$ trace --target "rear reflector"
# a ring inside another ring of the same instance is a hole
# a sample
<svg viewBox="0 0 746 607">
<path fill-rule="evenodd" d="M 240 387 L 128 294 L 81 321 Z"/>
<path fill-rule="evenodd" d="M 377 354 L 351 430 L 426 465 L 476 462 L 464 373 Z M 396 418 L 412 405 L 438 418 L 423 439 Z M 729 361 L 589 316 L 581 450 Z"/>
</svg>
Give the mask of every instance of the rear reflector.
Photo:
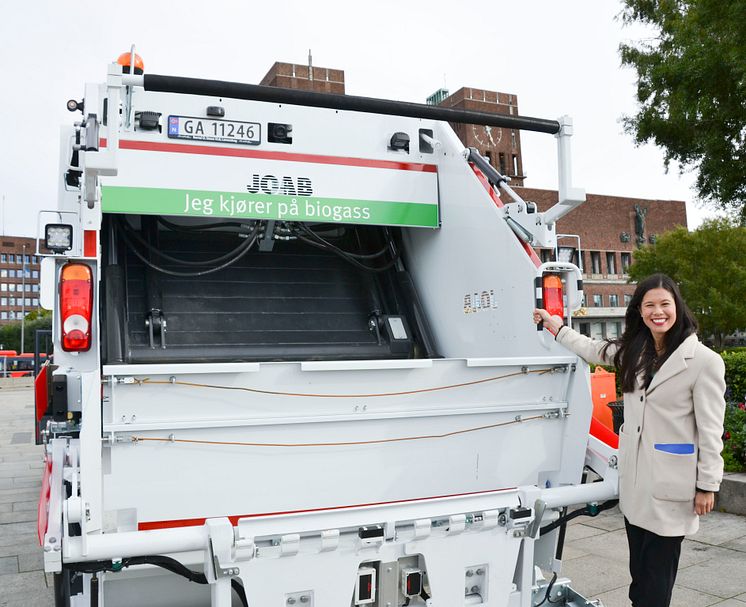
<svg viewBox="0 0 746 607">
<path fill-rule="evenodd" d="M 68 263 L 61 269 L 60 288 L 60 306 L 62 337 L 61 341 L 62 349 L 66 351 L 87 351 L 91 345 L 91 326 L 93 299 L 92 273 L 89 266 L 79 263 Z"/>
<path fill-rule="evenodd" d="M 543 277 L 542 290 L 543 304 L 544 308 L 550 315 L 564 318 L 563 287 L 561 278 L 554 274 L 548 274 Z"/>
</svg>

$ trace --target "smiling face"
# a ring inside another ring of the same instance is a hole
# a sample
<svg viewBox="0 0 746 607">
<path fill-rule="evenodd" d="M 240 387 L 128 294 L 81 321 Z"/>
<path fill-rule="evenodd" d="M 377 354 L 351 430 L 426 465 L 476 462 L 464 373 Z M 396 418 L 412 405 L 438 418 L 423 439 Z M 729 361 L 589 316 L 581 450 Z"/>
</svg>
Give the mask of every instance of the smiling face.
<svg viewBox="0 0 746 607">
<path fill-rule="evenodd" d="M 643 322 L 649 329 L 655 340 L 656 344 L 662 343 L 662 339 L 666 332 L 672 328 L 676 321 L 676 307 L 673 295 L 667 290 L 663 288 L 655 288 L 647 291 L 644 296 L 640 307 L 640 311 Z"/>
</svg>

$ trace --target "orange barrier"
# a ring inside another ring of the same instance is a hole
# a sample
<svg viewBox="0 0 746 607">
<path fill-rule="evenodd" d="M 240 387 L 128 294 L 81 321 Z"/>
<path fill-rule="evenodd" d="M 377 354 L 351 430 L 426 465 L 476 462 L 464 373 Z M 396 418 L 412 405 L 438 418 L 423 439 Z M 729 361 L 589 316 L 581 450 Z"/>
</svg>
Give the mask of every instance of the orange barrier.
<svg viewBox="0 0 746 607">
<path fill-rule="evenodd" d="M 599 365 L 591 375 L 591 387 L 593 406 L 593 417 L 597 419 L 602 425 L 613 431 L 613 415 L 606 403 L 617 401 L 615 378 L 615 373 L 607 371 L 601 367 Z"/>
<path fill-rule="evenodd" d="M 591 435 L 615 449 L 618 449 L 618 445 L 619 437 L 614 432 L 599 421 L 596 417 L 592 417 L 591 421 L 590 430 Z"/>
</svg>

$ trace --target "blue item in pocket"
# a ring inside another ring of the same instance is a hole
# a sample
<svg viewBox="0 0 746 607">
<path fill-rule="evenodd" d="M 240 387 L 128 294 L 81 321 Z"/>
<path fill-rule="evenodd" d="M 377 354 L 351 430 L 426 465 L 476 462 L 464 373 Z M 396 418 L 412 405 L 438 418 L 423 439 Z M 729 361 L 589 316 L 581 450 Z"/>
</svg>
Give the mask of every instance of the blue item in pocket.
<svg viewBox="0 0 746 607">
<path fill-rule="evenodd" d="M 658 443 L 653 446 L 657 450 L 678 455 L 688 455 L 694 453 L 694 445 L 690 443 Z"/>
</svg>

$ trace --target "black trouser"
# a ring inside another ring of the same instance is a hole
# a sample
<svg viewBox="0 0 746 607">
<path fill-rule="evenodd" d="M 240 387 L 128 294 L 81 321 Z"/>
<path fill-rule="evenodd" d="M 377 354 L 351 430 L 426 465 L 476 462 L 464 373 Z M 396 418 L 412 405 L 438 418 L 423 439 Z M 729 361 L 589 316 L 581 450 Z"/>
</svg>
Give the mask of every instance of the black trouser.
<svg viewBox="0 0 746 607">
<path fill-rule="evenodd" d="M 676 578 L 683 536 L 673 537 L 660 536 L 652 532 L 631 524 L 625 517 L 625 524 L 629 547 L 629 568 L 632 579 L 629 591 L 629 598 L 633 607 L 669 607 L 673 588 Z"/>
</svg>

